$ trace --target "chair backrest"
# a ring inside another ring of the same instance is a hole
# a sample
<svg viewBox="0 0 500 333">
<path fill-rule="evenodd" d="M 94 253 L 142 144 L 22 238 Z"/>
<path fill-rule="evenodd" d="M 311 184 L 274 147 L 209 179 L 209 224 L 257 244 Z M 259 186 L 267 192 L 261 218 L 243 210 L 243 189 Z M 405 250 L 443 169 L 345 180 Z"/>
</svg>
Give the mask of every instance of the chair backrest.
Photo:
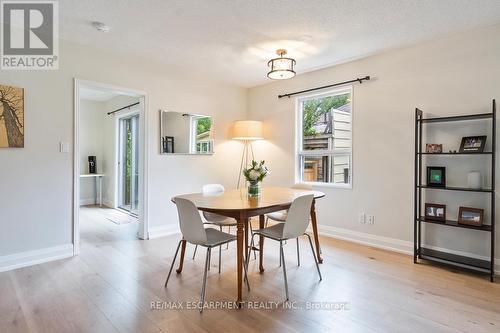
<svg viewBox="0 0 500 333">
<path fill-rule="evenodd" d="M 212 194 L 223 193 L 225 190 L 224 186 L 220 184 L 207 184 L 202 187 L 202 193 L 205 194 Z"/>
<path fill-rule="evenodd" d="M 175 198 L 175 202 L 177 207 L 179 217 L 179 221 L 181 232 L 185 240 L 191 243 L 196 244 L 205 244 L 207 240 L 206 232 L 203 226 L 203 223 L 197 208 L 194 203 L 187 199 L 179 198 Z"/>
<path fill-rule="evenodd" d="M 295 199 L 291 205 L 288 211 L 287 218 L 284 224 L 283 235 L 284 238 L 295 238 L 302 235 L 306 230 L 308 226 L 311 207 L 314 196 L 313 194 L 301 196 Z"/>
</svg>

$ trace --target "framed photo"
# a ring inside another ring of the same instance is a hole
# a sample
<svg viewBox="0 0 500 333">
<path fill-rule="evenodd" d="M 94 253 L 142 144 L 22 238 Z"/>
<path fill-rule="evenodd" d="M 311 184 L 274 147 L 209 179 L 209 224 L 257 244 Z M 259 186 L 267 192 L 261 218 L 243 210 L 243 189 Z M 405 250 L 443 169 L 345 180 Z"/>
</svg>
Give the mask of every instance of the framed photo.
<svg viewBox="0 0 500 333">
<path fill-rule="evenodd" d="M 428 220 L 443 221 L 443 223 L 446 219 L 446 205 L 439 204 L 425 203 L 425 219 Z"/>
<path fill-rule="evenodd" d="M 446 168 L 444 167 L 438 167 L 428 166 L 427 169 L 427 186 L 430 187 L 445 187 L 446 185 Z"/>
<path fill-rule="evenodd" d="M 458 222 L 460 224 L 475 226 L 482 226 L 483 222 L 484 214 L 484 209 L 465 207 L 459 207 L 459 211 Z"/>
<path fill-rule="evenodd" d="M 426 153 L 442 153 L 442 144 L 426 144 Z"/>
<path fill-rule="evenodd" d="M 458 151 L 462 153 L 467 152 L 483 152 L 485 145 L 487 137 L 488 136 L 471 136 L 469 137 L 463 137 L 461 143 L 460 150 Z"/>
</svg>

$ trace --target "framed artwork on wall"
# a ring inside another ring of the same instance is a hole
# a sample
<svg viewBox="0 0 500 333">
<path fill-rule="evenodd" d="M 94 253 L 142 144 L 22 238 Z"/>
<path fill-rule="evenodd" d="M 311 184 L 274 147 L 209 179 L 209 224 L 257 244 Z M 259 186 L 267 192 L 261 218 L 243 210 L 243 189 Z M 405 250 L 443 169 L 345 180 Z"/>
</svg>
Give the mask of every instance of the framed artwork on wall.
<svg viewBox="0 0 500 333">
<path fill-rule="evenodd" d="M 24 148 L 24 89 L 16 87 L 4 85 L 0 85 L 0 148 Z"/>
</svg>

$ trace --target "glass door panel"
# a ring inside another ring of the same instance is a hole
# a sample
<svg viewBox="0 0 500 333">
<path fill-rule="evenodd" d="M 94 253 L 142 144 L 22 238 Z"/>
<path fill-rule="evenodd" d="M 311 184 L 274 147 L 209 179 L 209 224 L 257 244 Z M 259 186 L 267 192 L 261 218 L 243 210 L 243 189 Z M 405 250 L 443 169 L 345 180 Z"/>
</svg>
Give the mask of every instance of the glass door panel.
<svg viewBox="0 0 500 333">
<path fill-rule="evenodd" d="M 120 119 L 119 129 L 120 133 L 119 137 L 120 147 L 119 146 L 120 154 L 119 167 L 120 173 L 119 182 L 119 208 L 126 210 L 134 214 L 138 214 L 138 151 L 138 130 L 139 116 L 137 115 L 131 117 Z"/>
</svg>

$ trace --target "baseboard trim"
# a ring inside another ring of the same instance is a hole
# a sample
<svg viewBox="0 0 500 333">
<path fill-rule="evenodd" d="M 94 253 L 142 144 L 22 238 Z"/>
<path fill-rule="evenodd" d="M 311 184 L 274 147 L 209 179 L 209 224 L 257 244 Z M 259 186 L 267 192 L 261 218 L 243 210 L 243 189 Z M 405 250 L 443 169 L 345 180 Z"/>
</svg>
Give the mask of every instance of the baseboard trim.
<svg viewBox="0 0 500 333">
<path fill-rule="evenodd" d="M 411 255 L 413 254 L 413 244 L 410 242 L 392 238 L 355 231 L 347 229 L 323 225 L 318 225 L 318 233 L 321 235 L 343 240 L 354 242 L 360 244 L 374 247 L 395 252 Z"/>
<path fill-rule="evenodd" d="M 73 244 L 66 244 L 58 246 L 45 248 L 36 250 L 23 252 L 2 256 L 0 256 L 0 272 L 9 271 L 15 269 L 47 262 L 67 258 L 73 256 Z"/>
<path fill-rule="evenodd" d="M 372 247 L 409 255 L 413 255 L 413 244 L 412 242 L 381 236 L 335 227 L 323 225 L 318 225 L 318 233 L 323 236 L 344 240 Z M 453 250 L 429 245 L 423 245 L 427 248 L 449 253 L 479 259 L 488 260 L 488 257 L 482 256 L 467 252 Z M 500 275 L 500 259 L 496 258 L 495 261 L 495 274 Z"/>
<path fill-rule="evenodd" d="M 162 226 L 150 227 L 148 233 L 149 239 L 154 239 L 162 237 L 164 237 L 180 233 L 180 229 L 179 229 L 178 225 L 165 225 L 167 226 Z"/>
</svg>

